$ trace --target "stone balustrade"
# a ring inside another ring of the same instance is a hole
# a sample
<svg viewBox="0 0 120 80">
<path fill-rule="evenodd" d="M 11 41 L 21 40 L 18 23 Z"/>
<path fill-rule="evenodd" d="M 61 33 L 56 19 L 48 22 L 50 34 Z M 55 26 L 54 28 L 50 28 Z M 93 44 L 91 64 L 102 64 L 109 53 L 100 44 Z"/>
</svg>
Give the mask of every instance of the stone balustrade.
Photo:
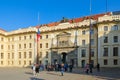
<svg viewBox="0 0 120 80">
<path fill-rule="evenodd" d="M 120 20 L 120 15 L 114 15 L 108 16 L 110 15 L 106 15 L 102 17 L 100 17 L 98 18 L 98 22 L 109 21 L 111 21 L 116 20 L 114 21 L 119 20 Z"/>
</svg>

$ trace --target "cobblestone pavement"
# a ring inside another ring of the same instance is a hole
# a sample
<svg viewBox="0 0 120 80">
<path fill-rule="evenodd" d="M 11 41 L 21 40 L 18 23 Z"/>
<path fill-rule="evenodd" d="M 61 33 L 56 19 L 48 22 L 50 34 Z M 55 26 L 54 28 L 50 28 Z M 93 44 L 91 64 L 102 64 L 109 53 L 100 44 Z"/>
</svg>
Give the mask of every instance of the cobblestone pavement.
<svg viewBox="0 0 120 80">
<path fill-rule="evenodd" d="M 102 68 L 100 72 L 97 72 L 96 69 L 94 69 L 92 74 L 85 74 L 83 69 L 81 68 L 74 69 L 72 73 L 66 72 L 65 71 L 64 76 L 61 76 L 60 72 L 56 72 L 52 71 L 48 72 L 49 71 L 42 71 L 34 77 L 32 73 L 32 70 L 29 68 L 0 68 L 0 80 L 120 80 L 120 68 Z"/>
</svg>

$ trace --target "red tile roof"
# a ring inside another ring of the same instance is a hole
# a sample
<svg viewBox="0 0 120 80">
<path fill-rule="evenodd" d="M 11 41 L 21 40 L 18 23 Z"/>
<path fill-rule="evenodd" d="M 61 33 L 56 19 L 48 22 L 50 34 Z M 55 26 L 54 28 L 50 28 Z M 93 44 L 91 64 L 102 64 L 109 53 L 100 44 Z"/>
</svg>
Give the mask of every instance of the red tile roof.
<svg viewBox="0 0 120 80">
<path fill-rule="evenodd" d="M 71 21 L 74 23 L 75 23 L 83 21 L 83 18 L 76 18 Z M 71 22 L 70 21 L 70 23 L 71 23 Z"/>
<path fill-rule="evenodd" d="M 106 14 L 104 13 L 102 14 L 98 14 L 90 16 L 81 17 L 81 18 L 70 19 L 68 22 L 70 23 L 74 23 L 81 22 L 86 19 L 92 18 L 94 20 L 98 20 L 98 18 L 104 16 Z M 42 25 L 44 26 L 53 27 L 51 26 L 56 26 L 60 24 L 60 22 L 53 22 L 51 23 Z M 111 15 L 110 11 L 109 13 L 108 11 L 107 15 Z M 36 27 L 37 27 L 37 26 L 36 25 Z"/>
<path fill-rule="evenodd" d="M 0 28 L 0 30 L 6 32 L 6 31 Z"/>
<path fill-rule="evenodd" d="M 48 27 L 55 26 L 56 26 L 60 23 L 58 22 L 55 22 L 47 24 Z"/>
</svg>

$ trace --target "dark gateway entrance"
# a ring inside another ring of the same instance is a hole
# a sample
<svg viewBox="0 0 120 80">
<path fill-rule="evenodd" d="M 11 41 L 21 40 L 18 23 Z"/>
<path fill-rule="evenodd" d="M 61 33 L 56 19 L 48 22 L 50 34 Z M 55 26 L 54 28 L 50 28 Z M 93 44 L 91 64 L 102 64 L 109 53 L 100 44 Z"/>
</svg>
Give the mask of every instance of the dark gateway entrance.
<svg viewBox="0 0 120 80">
<path fill-rule="evenodd" d="M 61 59 L 62 57 L 62 62 L 65 63 L 66 63 L 66 59 L 67 53 L 64 52 L 60 55 L 62 55 Z"/>
</svg>

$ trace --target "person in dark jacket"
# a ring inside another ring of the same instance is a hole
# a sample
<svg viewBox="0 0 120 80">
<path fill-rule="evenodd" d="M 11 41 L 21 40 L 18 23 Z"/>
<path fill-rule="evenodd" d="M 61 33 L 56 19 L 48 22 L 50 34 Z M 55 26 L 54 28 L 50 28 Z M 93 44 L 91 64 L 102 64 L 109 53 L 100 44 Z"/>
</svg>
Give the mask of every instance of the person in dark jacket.
<svg viewBox="0 0 120 80">
<path fill-rule="evenodd" d="M 100 71 L 100 64 L 98 63 L 96 67 L 98 72 Z"/>
<path fill-rule="evenodd" d="M 90 73 L 94 72 L 92 71 L 93 65 L 93 63 L 90 63 L 89 65 Z"/>
</svg>

